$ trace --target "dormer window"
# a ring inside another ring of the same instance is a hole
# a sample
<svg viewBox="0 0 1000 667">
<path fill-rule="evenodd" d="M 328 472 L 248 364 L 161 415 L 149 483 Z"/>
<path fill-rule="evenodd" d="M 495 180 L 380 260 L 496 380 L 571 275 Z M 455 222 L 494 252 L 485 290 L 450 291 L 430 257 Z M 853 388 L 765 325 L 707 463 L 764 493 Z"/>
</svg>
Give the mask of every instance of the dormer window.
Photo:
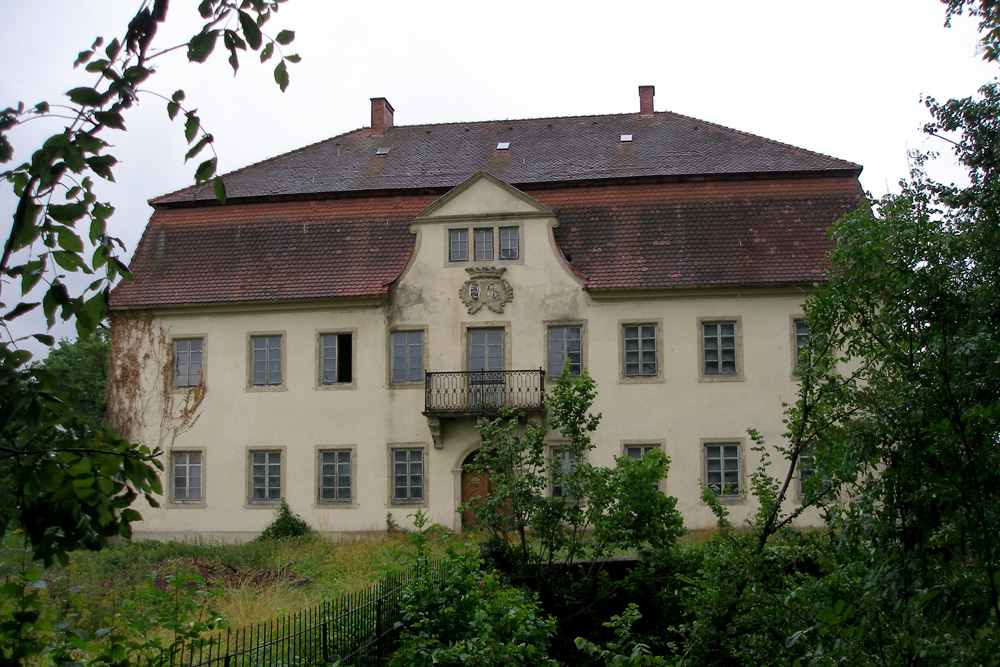
<svg viewBox="0 0 1000 667">
<path fill-rule="evenodd" d="M 496 260 L 520 260 L 520 226 L 491 226 L 489 227 L 461 228 L 449 228 L 447 251 L 449 262 L 456 263 L 473 261 L 478 262 L 492 262 Z"/>
</svg>

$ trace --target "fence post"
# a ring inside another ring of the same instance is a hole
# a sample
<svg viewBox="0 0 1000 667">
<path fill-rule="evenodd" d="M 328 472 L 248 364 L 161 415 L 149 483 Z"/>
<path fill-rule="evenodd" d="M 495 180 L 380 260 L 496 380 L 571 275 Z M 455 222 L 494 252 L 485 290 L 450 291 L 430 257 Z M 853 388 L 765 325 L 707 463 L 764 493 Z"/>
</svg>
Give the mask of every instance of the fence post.
<svg viewBox="0 0 1000 667">
<path fill-rule="evenodd" d="M 380 590 L 376 605 L 376 664 L 380 666 L 383 665 L 383 643 L 385 640 L 383 633 L 383 596 L 384 591 Z"/>
</svg>

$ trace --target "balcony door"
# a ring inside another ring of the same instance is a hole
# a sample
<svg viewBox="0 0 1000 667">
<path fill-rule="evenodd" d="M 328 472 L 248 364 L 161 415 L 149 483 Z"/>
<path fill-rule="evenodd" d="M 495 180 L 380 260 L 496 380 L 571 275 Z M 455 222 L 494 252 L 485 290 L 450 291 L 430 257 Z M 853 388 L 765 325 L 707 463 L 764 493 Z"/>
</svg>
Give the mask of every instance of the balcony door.
<svg viewBox="0 0 1000 667">
<path fill-rule="evenodd" d="M 469 401 L 471 407 L 489 408 L 503 406 L 505 397 L 504 360 L 504 329 L 469 329 L 467 338 L 468 342 Z"/>
</svg>

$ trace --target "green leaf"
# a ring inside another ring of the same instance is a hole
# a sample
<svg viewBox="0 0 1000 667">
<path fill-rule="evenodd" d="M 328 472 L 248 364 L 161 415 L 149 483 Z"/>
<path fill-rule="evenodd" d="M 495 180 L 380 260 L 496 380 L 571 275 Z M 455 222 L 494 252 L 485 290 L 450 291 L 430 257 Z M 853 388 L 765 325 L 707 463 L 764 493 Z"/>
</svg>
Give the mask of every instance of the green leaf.
<svg viewBox="0 0 1000 667">
<path fill-rule="evenodd" d="M 300 55 L 296 54 L 290 54 L 284 57 L 289 62 L 296 63 L 300 63 L 301 59 Z"/>
<path fill-rule="evenodd" d="M 88 106 L 99 107 L 104 104 L 104 99 L 103 95 L 93 88 L 87 87 L 79 87 L 71 90 L 66 93 L 72 102 L 81 106 Z"/>
<path fill-rule="evenodd" d="M 40 102 L 34 107 L 34 112 L 38 114 L 43 114 L 48 113 L 50 107 L 47 102 Z"/>
<path fill-rule="evenodd" d="M 286 66 L 284 61 L 281 61 L 276 67 L 274 71 L 274 78 L 279 87 L 282 92 L 286 90 L 289 83 L 289 80 Z"/>
<path fill-rule="evenodd" d="M 105 50 L 105 53 L 109 60 L 114 61 L 117 57 L 120 51 L 121 44 L 117 38 L 114 38 L 109 44 Z"/>
<path fill-rule="evenodd" d="M 53 346 L 55 342 L 55 338 L 53 336 L 46 334 L 33 334 L 32 337 L 42 344 L 49 346 Z"/>
<path fill-rule="evenodd" d="M 27 302 L 19 302 L 14 308 L 3 315 L 3 320 L 8 321 L 12 320 L 36 308 L 41 303 L 35 302 L 31 303 Z"/>
<path fill-rule="evenodd" d="M 64 250 L 77 253 L 82 252 L 84 248 L 83 242 L 77 234 L 71 229 L 67 227 L 62 227 L 57 230 L 57 235 L 59 246 Z"/>
<path fill-rule="evenodd" d="M 279 44 L 283 45 L 287 45 L 291 43 L 294 39 L 295 35 L 294 31 L 288 30 L 283 30 L 278 33 L 275 39 Z"/>
<path fill-rule="evenodd" d="M 185 154 L 185 162 L 202 151 L 204 147 L 213 141 L 212 135 L 206 134 Z"/>
<path fill-rule="evenodd" d="M 196 170 L 195 177 L 197 183 L 203 183 L 210 179 L 215 174 L 217 159 L 214 157 L 201 163 Z"/>
<path fill-rule="evenodd" d="M 175 118 L 180 109 L 180 105 L 177 103 L 172 101 L 167 103 L 167 109 L 168 117 L 172 120 Z"/>
<path fill-rule="evenodd" d="M 173 94 L 170 99 L 175 102 L 182 102 L 185 98 L 185 92 L 181 89 L 177 89 Z"/>
<path fill-rule="evenodd" d="M 200 121 L 196 114 L 196 110 L 193 110 L 186 113 L 186 118 L 184 132 L 186 141 L 190 144 L 196 138 L 200 125 Z"/>
<path fill-rule="evenodd" d="M 213 0 L 203 0 L 199 5 L 198 10 L 202 18 L 207 19 L 212 17 L 213 13 Z"/>
<path fill-rule="evenodd" d="M 96 174 L 109 181 L 114 182 L 114 178 L 111 169 L 117 162 L 116 158 L 110 155 L 101 155 L 92 157 L 87 159 L 87 164 Z"/>
<path fill-rule="evenodd" d="M 192 38 L 189 44 L 188 55 L 189 60 L 195 62 L 205 62 L 214 49 L 219 30 L 208 30 L 200 33 Z"/>
<path fill-rule="evenodd" d="M 239 20 L 248 44 L 252 50 L 257 50 L 261 47 L 262 37 L 259 27 L 251 16 L 240 9 L 238 13 Z"/>
<path fill-rule="evenodd" d="M 89 267 L 80 256 L 75 253 L 58 250 L 51 253 L 54 260 L 59 266 L 67 271 L 74 272 L 81 270 L 86 273 L 92 273 Z"/>
<path fill-rule="evenodd" d="M 94 114 L 95 119 L 101 124 L 111 128 L 125 130 L 124 120 L 119 112 L 115 111 L 99 111 Z"/>
<path fill-rule="evenodd" d="M 64 224 L 72 224 L 79 220 L 86 214 L 88 209 L 87 205 L 81 202 L 76 202 L 71 204 L 57 205 L 49 205 L 46 211 L 49 217 L 58 222 Z"/>
<path fill-rule="evenodd" d="M 78 56 L 73 65 L 74 69 L 75 68 L 82 64 L 87 62 L 94 54 L 93 50 L 88 50 L 79 52 Z"/>
<path fill-rule="evenodd" d="M 261 51 L 260 55 L 260 59 L 261 63 L 265 62 L 273 56 L 274 46 L 273 42 L 268 42 Z"/>
<path fill-rule="evenodd" d="M 221 177 L 216 177 L 214 184 L 215 198 L 221 203 L 225 204 L 227 196 L 224 183 Z"/>
</svg>

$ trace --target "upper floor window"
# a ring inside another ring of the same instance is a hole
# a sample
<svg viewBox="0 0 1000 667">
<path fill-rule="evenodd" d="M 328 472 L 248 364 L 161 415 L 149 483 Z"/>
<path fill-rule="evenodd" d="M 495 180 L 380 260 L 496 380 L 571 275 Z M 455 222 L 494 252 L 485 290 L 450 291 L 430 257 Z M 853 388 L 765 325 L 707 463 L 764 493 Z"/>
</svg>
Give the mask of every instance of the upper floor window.
<svg viewBox="0 0 1000 667">
<path fill-rule="evenodd" d="M 353 381 L 353 337 L 351 333 L 329 333 L 320 335 L 320 385 L 349 384 Z"/>
<path fill-rule="evenodd" d="M 468 261 L 468 229 L 452 229 L 449 233 L 449 261 L 454 262 Z"/>
<path fill-rule="evenodd" d="M 423 331 L 400 331 L 391 333 L 391 383 L 413 383 L 423 381 L 424 377 L 423 363 L 424 357 Z"/>
<path fill-rule="evenodd" d="M 708 375 L 736 375 L 738 371 L 737 360 L 737 349 L 736 322 L 728 321 L 726 322 L 706 322 L 702 323 L 703 353 L 703 374 Z"/>
<path fill-rule="evenodd" d="M 260 335 L 251 337 L 251 386 L 279 386 L 283 383 L 282 374 L 282 335 Z"/>
<path fill-rule="evenodd" d="M 799 454 L 797 463 L 797 467 L 799 486 L 799 499 L 803 498 L 805 494 L 804 489 L 805 482 L 812 476 L 814 468 L 814 463 L 811 451 L 807 449 L 803 449 Z"/>
<path fill-rule="evenodd" d="M 565 368 L 570 377 L 578 377 L 582 371 L 582 326 L 553 326 L 548 328 L 548 364 L 550 377 L 559 377 Z"/>
<path fill-rule="evenodd" d="M 173 344 L 173 385 L 178 388 L 196 386 L 201 382 L 202 372 L 204 340 L 200 338 L 189 338 L 185 339 L 174 339 Z"/>
<path fill-rule="evenodd" d="M 657 348 L 657 326 L 653 324 L 624 325 L 622 329 L 624 377 L 655 377 L 658 373 Z"/>
<path fill-rule="evenodd" d="M 448 229 L 448 262 L 466 262 L 472 260 L 478 262 L 490 262 L 496 260 L 520 260 L 520 228 L 516 226 L 492 226 L 488 227 L 458 228 Z"/>
<path fill-rule="evenodd" d="M 513 260 L 519 258 L 519 231 L 517 227 L 499 227 L 500 243 L 500 259 Z"/>
<path fill-rule="evenodd" d="M 475 249 L 475 261 L 492 261 L 494 257 L 493 250 L 493 228 L 487 228 L 485 229 L 474 229 Z"/>
</svg>

